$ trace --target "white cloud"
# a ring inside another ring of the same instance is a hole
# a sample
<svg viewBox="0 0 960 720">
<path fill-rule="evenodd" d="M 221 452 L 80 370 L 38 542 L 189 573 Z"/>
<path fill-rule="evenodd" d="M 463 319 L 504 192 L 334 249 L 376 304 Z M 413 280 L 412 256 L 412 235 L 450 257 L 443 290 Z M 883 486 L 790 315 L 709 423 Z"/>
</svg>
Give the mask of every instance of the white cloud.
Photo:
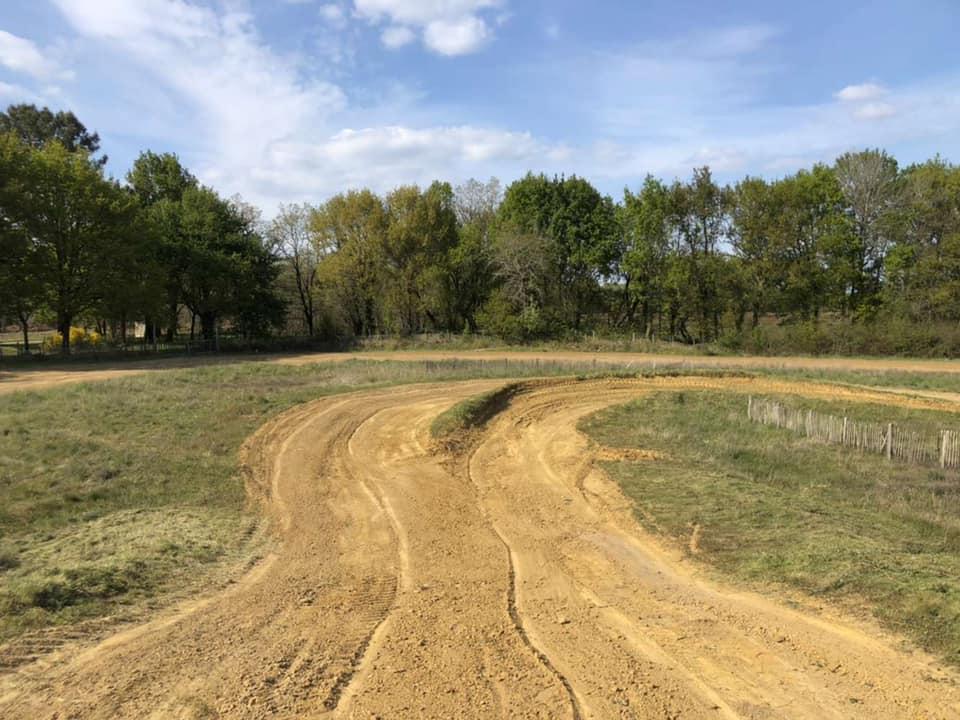
<svg viewBox="0 0 960 720">
<path fill-rule="evenodd" d="M 339 87 L 328 82 L 305 80 L 292 60 L 278 56 L 261 41 L 249 15 L 232 12 L 221 13 L 180 0 L 145 0 L 136 4 L 121 0 L 100 0 L 92 4 L 82 0 L 54 0 L 70 24 L 100 52 L 114 52 L 123 64 L 137 66 L 142 74 L 141 93 L 153 93 L 160 105 L 166 92 L 174 98 L 178 126 L 169 129 L 171 146 L 180 149 L 186 144 L 203 149 L 193 155 L 199 174 L 226 179 L 229 193 L 242 189 L 246 172 L 264 161 L 272 144 L 323 127 L 331 115 L 343 109 L 346 99 Z M 143 103 L 141 97 L 129 101 Z"/>
<path fill-rule="evenodd" d="M 500 7 L 502 0 L 353 0 L 357 16 L 376 24 L 386 21 L 395 26 L 420 29 L 425 46 L 433 52 L 450 56 L 468 54 L 481 48 L 493 35 L 487 20 L 483 15 L 483 11 Z M 386 45 L 388 35 L 386 31 L 382 36 Z"/>
<path fill-rule="evenodd" d="M 12 34 L 0 29 L 0 64 L 16 72 L 20 72 L 39 79 L 48 79 L 59 73 L 57 64 L 44 55 L 32 41 Z"/>
<path fill-rule="evenodd" d="M 428 23 L 424 30 L 424 42 L 427 47 L 437 53 L 450 56 L 466 54 L 476 51 L 489 39 L 490 33 L 485 21 L 475 16 L 467 16 L 454 20 L 438 20 Z"/>
<path fill-rule="evenodd" d="M 852 85 L 847 86 L 834 94 L 837 99 L 844 102 L 862 102 L 874 100 L 886 94 L 886 89 L 878 84 L 872 83 L 862 83 L 864 84 Z"/>
<path fill-rule="evenodd" d="M 321 6 L 319 10 L 321 18 L 331 25 L 337 28 L 343 28 L 346 24 L 346 16 L 344 10 L 340 5 L 333 3 L 329 3 Z"/>
<path fill-rule="evenodd" d="M 323 188 L 326 194 L 367 186 L 382 193 L 404 183 L 426 184 L 436 179 L 456 180 L 511 171 L 511 177 L 519 175 L 545 159 L 560 159 L 566 150 L 561 146 L 551 146 L 541 142 L 528 133 L 466 126 L 414 128 L 399 126 L 340 130 L 320 143 L 291 142 L 276 145 L 272 150 L 273 158 L 261 179 L 266 183 L 276 185 L 316 184 L 318 177 L 330 184 Z"/>
<path fill-rule="evenodd" d="M 433 97 L 430 86 L 389 84 L 389 76 L 372 86 L 338 74 L 351 96 L 323 79 L 320 64 L 308 67 L 268 46 L 247 14 L 212 9 L 196 0 L 53 0 L 80 37 L 70 40 L 77 58 L 98 58 L 81 66 L 93 87 L 104 88 L 102 121 L 76 103 L 69 104 L 102 133 L 107 151 L 117 135 L 135 136 L 143 147 L 177 151 L 199 176 L 226 196 L 239 192 L 271 213 L 280 202 L 318 201 L 348 188 L 366 186 L 382 192 L 404 183 L 498 175 L 507 182 L 527 171 L 578 173 L 613 191 L 649 172 L 669 178 L 688 175 L 692 166 L 707 163 L 730 179 L 749 173 L 779 174 L 865 146 L 925 148 L 950 152 L 960 134 L 960 78 L 954 73 L 924 84 L 847 92 L 805 105 L 779 103 L 775 98 L 785 70 L 772 59 L 777 29 L 760 25 L 715 29 L 613 52 L 556 54 L 540 65 L 513 65 L 510 72 L 517 88 L 531 95 L 527 108 L 518 106 L 513 126 L 487 127 L 475 120 L 485 109 Z M 493 4 L 361 0 L 389 44 L 390 28 L 406 28 L 412 37 L 423 37 L 431 23 L 471 18 Z M 20 94 L 23 88 L 0 84 L 0 97 Z M 494 95 L 488 99 L 500 108 L 517 95 Z M 435 41 L 439 52 L 449 37 Z M 463 37 L 446 49 L 464 46 Z"/>
<path fill-rule="evenodd" d="M 416 37 L 414 33 L 410 28 L 403 26 L 389 26 L 382 31 L 381 35 L 381 39 L 385 47 L 389 49 L 397 49 L 407 45 L 413 41 Z"/>
<path fill-rule="evenodd" d="M 892 105 L 888 103 L 878 102 L 870 102 L 859 107 L 853 112 L 857 117 L 867 120 L 877 120 L 891 117 L 896 114 L 896 108 Z"/>
<path fill-rule="evenodd" d="M 248 14 L 218 11 L 183 0 L 145 0 L 136 6 L 126 0 L 99 0 L 95 5 L 82 0 L 53 0 L 74 29 L 91 45 L 78 51 L 96 49 L 98 54 L 113 53 L 113 64 L 140 77 L 132 96 L 110 98 L 120 108 L 137 106 L 149 114 L 163 108 L 169 121 L 153 123 L 149 144 L 157 150 L 176 149 L 202 180 L 228 196 L 238 192 L 270 213 L 282 202 L 317 201 L 350 187 L 368 186 L 382 192 L 408 182 L 426 183 L 438 178 L 459 179 L 509 170 L 518 175 L 544 158 L 559 157 L 564 148 L 540 143 L 531 134 L 469 125 L 437 123 L 436 114 L 419 111 L 422 96 L 400 90 L 367 98 L 366 106 L 350 106 L 340 88 L 327 82 L 306 80 L 294 57 L 278 55 L 261 39 Z"/>
</svg>

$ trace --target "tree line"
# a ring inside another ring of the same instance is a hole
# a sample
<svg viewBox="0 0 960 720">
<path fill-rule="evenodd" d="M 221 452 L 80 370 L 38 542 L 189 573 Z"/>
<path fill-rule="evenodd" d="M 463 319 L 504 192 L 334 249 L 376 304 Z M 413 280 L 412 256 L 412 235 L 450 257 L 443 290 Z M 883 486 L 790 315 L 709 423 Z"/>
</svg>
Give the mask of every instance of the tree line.
<svg viewBox="0 0 960 720">
<path fill-rule="evenodd" d="M 580 177 L 529 174 L 502 188 L 498 180 L 402 186 L 382 196 L 368 189 L 349 190 L 316 205 L 285 205 L 269 223 L 239 198 L 226 199 L 199 183 L 174 154 L 141 153 L 122 183 L 105 177 L 98 139 L 71 114 L 15 105 L 0 115 L 0 229 L 4 259 L 0 272 L 0 314 L 16 319 L 26 336 L 31 321 L 48 317 L 60 331 L 67 352 L 71 323 L 90 323 L 121 344 L 131 323 L 143 323 L 149 338 L 194 335 L 212 341 L 220 331 L 250 338 L 281 334 L 340 339 L 428 332 L 483 333 L 515 341 L 577 337 L 592 331 L 763 351 L 763 339 L 786 327 L 800 350 L 833 349 L 820 340 L 848 332 L 890 343 L 850 348 L 926 352 L 951 350 L 960 318 L 960 168 L 938 157 L 905 167 L 881 149 L 855 152 L 775 180 L 750 177 L 721 186 L 706 166 L 670 183 L 651 176 L 616 201 Z"/>
</svg>

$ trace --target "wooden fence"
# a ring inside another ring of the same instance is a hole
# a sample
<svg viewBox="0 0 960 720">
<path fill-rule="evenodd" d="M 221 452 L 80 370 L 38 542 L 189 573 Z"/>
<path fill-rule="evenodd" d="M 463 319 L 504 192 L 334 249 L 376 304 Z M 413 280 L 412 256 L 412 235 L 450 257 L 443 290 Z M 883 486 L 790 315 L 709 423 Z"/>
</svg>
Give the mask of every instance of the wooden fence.
<svg viewBox="0 0 960 720">
<path fill-rule="evenodd" d="M 848 418 L 787 406 L 780 402 L 750 397 L 748 401 L 748 418 L 752 421 L 767 425 L 788 429 L 824 443 L 841 445 L 867 452 L 885 455 L 889 459 L 898 459 L 917 464 L 938 464 L 942 468 L 960 468 L 960 433 L 943 429 L 936 435 L 902 429 L 891 423 L 884 424 L 856 421 Z"/>
</svg>

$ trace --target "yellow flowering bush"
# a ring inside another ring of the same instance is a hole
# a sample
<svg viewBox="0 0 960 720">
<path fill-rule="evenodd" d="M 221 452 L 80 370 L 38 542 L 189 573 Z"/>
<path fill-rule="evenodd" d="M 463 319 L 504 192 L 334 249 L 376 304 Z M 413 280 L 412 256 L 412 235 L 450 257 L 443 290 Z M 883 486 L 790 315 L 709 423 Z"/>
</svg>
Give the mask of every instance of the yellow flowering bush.
<svg viewBox="0 0 960 720">
<path fill-rule="evenodd" d="M 95 330 L 89 332 L 84 328 L 71 327 L 70 332 L 70 343 L 71 347 L 80 348 L 95 348 L 100 346 L 103 342 L 103 338 L 101 334 Z M 59 350 L 62 344 L 62 336 L 58 331 L 46 337 L 43 343 L 43 350 L 46 352 L 55 352 Z"/>
</svg>

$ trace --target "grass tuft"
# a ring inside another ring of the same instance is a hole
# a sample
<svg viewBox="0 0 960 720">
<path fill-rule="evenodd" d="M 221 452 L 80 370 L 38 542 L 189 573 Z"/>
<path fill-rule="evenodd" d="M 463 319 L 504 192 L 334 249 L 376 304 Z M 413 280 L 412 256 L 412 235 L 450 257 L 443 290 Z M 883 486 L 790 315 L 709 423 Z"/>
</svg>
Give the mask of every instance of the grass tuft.
<svg viewBox="0 0 960 720">
<path fill-rule="evenodd" d="M 436 439 L 442 439 L 459 432 L 465 431 L 482 425 L 499 412 L 520 387 L 517 383 L 507 384 L 502 388 L 473 396 L 456 404 L 436 417 L 431 426 L 431 435 Z"/>
</svg>

